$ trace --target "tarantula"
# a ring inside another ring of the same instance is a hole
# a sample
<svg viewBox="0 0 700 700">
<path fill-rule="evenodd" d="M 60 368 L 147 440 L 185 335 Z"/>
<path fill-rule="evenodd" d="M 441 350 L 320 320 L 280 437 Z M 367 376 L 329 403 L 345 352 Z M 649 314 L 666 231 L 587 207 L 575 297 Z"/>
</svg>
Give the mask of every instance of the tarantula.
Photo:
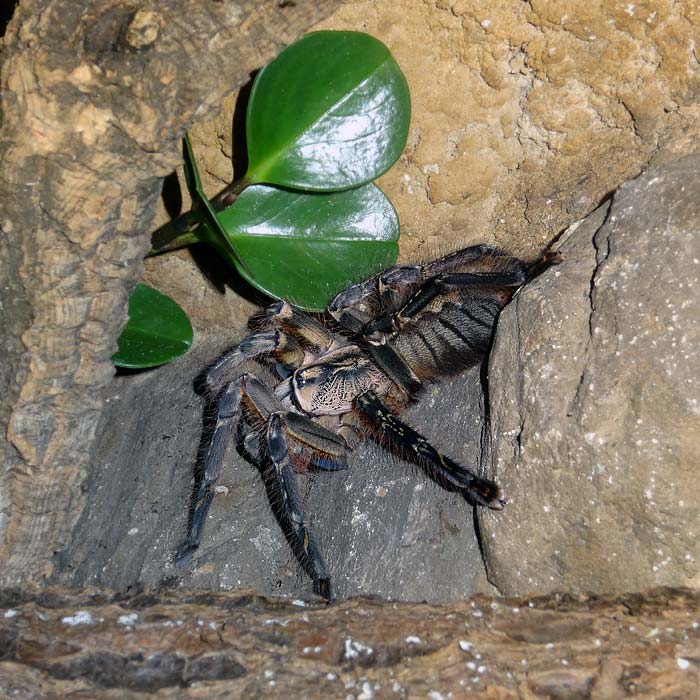
<svg viewBox="0 0 700 700">
<path fill-rule="evenodd" d="M 397 265 L 343 291 L 334 298 L 322 319 L 306 314 L 284 301 L 273 303 L 262 316 L 251 319 L 252 334 L 226 353 L 207 370 L 205 384 L 216 405 L 216 424 L 204 459 L 187 538 L 178 554 L 179 560 L 198 547 L 227 444 L 234 436 L 241 454 L 260 469 L 267 482 L 273 507 L 295 555 L 313 580 L 315 593 L 332 600 L 330 575 L 303 512 L 295 483 L 295 473 L 309 469 L 336 470 L 345 468 L 347 452 L 362 438 L 371 437 L 421 465 L 431 476 L 449 489 L 461 491 L 470 504 L 501 510 L 507 500 L 498 485 L 436 450 L 426 439 L 397 417 L 416 397 L 424 385 L 479 363 L 487 354 L 498 315 L 521 285 L 559 260 L 557 254 L 547 254 L 531 265 L 494 247 L 479 245 L 463 249 L 424 265 Z M 244 370 L 254 363 L 262 367 L 259 376 Z"/>
</svg>

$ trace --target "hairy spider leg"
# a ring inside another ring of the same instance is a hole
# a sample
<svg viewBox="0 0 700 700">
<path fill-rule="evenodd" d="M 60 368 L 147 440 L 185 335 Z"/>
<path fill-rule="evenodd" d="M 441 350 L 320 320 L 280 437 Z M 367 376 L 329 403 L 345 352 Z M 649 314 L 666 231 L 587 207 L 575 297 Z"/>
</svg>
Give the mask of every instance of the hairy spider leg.
<svg viewBox="0 0 700 700">
<path fill-rule="evenodd" d="M 324 326 L 305 314 L 299 312 L 287 302 L 282 301 L 274 303 L 267 308 L 263 317 L 257 320 L 258 332 L 249 336 L 221 356 L 208 370 L 206 376 L 206 386 L 213 395 L 217 394 L 240 373 L 240 369 L 243 364 L 269 356 L 274 356 L 285 366 L 295 366 L 300 364 L 304 356 L 304 349 L 320 352 L 329 348 L 333 340 L 332 336 Z"/>
<path fill-rule="evenodd" d="M 470 469 L 461 465 L 438 451 L 421 435 L 391 412 L 373 391 L 366 391 L 357 398 L 357 406 L 381 435 L 405 453 L 412 455 L 430 469 L 434 474 L 460 489 L 472 505 L 482 505 L 498 511 L 504 507 L 506 500 L 500 488 L 493 482 L 478 476 Z"/>
<path fill-rule="evenodd" d="M 293 441 L 295 452 L 299 452 L 299 462 L 297 469 L 302 472 L 309 466 L 322 470 L 335 471 L 347 468 L 347 458 L 348 444 L 343 437 L 301 414 L 288 411 L 280 414 L 282 423 L 288 438 Z"/>
<path fill-rule="evenodd" d="M 314 591 L 329 601 L 333 600 L 330 578 L 327 567 L 312 533 L 305 521 L 297 493 L 293 466 L 288 438 L 292 432 L 288 421 L 294 414 L 273 413 L 269 418 L 266 436 L 274 490 L 281 498 L 278 516 L 283 530 L 287 536 L 293 551 L 314 582 Z"/>
<path fill-rule="evenodd" d="M 225 353 L 208 369 L 205 380 L 207 387 L 212 394 L 216 395 L 239 375 L 241 366 L 249 361 L 256 360 L 266 355 L 299 353 L 299 356 L 303 356 L 303 352 L 296 341 L 280 329 L 273 329 L 248 336 L 242 342 Z"/>
<path fill-rule="evenodd" d="M 526 273 L 528 281 L 538 276 L 548 269 L 551 266 L 560 264 L 563 260 L 563 256 L 557 251 L 547 251 L 536 261 L 528 266 Z"/>
<path fill-rule="evenodd" d="M 410 397 L 415 396 L 422 387 L 422 383 L 417 376 L 397 350 L 389 344 L 385 342 L 376 343 L 366 342 L 365 349 L 378 367 L 399 387 Z"/>
<path fill-rule="evenodd" d="M 243 385 L 249 375 L 243 375 L 235 381 L 229 384 L 220 397 L 218 403 L 216 425 L 204 460 L 201 481 L 198 488 L 193 512 L 189 525 L 187 538 L 176 553 L 176 562 L 181 562 L 187 557 L 189 553 L 198 548 L 201 542 L 204 525 L 214 494 L 214 488 L 219 477 L 226 447 L 241 418 L 241 404 L 243 393 Z"/>
<path fill-rule="evenodd" d="M 187 539 L 178 552 L 177 561 L 182 560 L 201 544 L 204 526 L 214 495 L 214 489 L 220 474 L 226 447 L 237 427 L 245 427 L 239 449 L 262 470 L 268 489 L 268 497 L 295 554 L 314 581 L 318 593 L 330 601 L 330 584 L 325 563 L 305 522 L 296 492 L 293 470 L 294 465 L 301 469 L 310 466 L 327 470 L 346 469 L 347 444 L 343 437 L 338 435 L 300 414 L 285 411 L 281 403 L 268 387 L 251 374 L 243 374 L 226 388 L 219 399 L 216 425 L 203 465 L 203 475 L 198 490 Z M 262 450 L 255 433 L 265 435 L 265 446 Z M 273 473 L 270 479 L 270 465 Z"/>
<path fill-rule="evenodd" d="M 483 272 L 485 267 L 489 267 L 491 272 L 512 269 L 521 269 L 522 261 L 501 249 L 483 244 L 476 245 L 457 250 L 438 259 L 423 265 L 423 272 L 426 279 L 442 273 L 457 272 L 468 272 L 472 273 Z"/>
</svg>

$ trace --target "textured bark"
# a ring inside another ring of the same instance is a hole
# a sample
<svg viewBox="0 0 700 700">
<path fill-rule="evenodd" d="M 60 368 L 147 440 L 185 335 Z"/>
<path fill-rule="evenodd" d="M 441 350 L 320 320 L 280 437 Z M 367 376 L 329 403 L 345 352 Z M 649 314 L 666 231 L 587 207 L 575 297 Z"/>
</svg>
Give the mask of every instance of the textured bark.
<svg viewBox="0 0 700 700">
<path fill-rule="evenodd" d="M 240 593 L 157 592 L 119 595 L 97 590 L 77 592 L 53 589 L 36 592 L 5 590 L 0 592 L 0 696 L 11 698 L 101 699 L 172 698 L 352 698 L 358 700 L 382 700 L 386 698 L 490 698 L 496 700 L 568 699 L 572 700 L 696 698 L 700 680 L 700 593 L 681 589 L 657 589 L 642 594 L 602 597 L 560 595 L 496 600 L 482 596 L 447 605 L 409 604 L 355 599 L 333 606 L 313 605 Z"/>
<path fill-rule="evenodd" d="M 5 35 L 1 79 L 3 124 L 0 134 L 0 275 L 4 356 L 1 364 L 0 451 L 4 468 L 0 485 L 1 581 L 13 583 L 49 573 L 52 553 L 60 548 L 82 506 L 81 486 L 102 404 L 100 392 L 114 374 L 110 359 L 125 313 L 127 296 L 140 275 L 162 178 L 178 164 L 182 133 L 195 122 L 213 114 L 223 97 L 248 79 L 249 74 L 338 4 L 332 0 L 201 2 L 194 0 L 128 3 L 117 0 L 25 0 L 20 2 Z"/>
</svg>

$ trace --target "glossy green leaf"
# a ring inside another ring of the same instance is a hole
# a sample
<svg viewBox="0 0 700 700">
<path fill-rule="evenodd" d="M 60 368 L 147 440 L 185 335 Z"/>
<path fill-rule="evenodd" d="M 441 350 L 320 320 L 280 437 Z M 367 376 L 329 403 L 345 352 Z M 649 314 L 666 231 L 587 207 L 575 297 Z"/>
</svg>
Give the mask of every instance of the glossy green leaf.
<svg viewBox="0 0 700 700">
<path fill-rule="evenodd" d="M 394 207 L 377 186 L 370 184 L 356 189 L 327 194 L 292 191 L 261 185 L 248 187 L 230 208 L 218 213 L 219 221 L 243 264 L 233 260 L 241 275 L 257 288 L 274 297 L 286 299 L 306 310 L 322 310 L 336 293 L 348 285 L 366 278 L 395 262 L 398 250 L 399 223 Z"/>
<path fill-rule="evenodd" d="M 163 364 L 185 353 L 191 345 L 193 337 L 193 329 L 187 316 L 180 306 L 169 297 L 145 284 L 138 284 L 129 298 L 129 318 L 118 340 L 118 351 L 112 358 L 115 365 L 126 368 L 146 368 Z"/>
<path fill-rule="evenodd" d="M 185 180 L 193 202 L 193 209 L 198 212 L 200 219 L 200 225 L 194 232 L 195 238 L 199 241 L 208 243 L 215 247 L 224 258 L 233 260 L 238 268 L 242 269 L 246 268 L 245 262 L 241 260 L 236 249 L 232 245 L 226 231 L 223 227 L 211 202 L 204 193 L 189 136 L 186 134 L 183 140 L 183 155 Z"/>
<path fill-rule="evenodd" d="M 194 154 L 188 134 L 186 133 L 183 139 L 183 167 L 186 184 L 192 200 L 193 207 L 201 206 L 202 200 L 208 201 L 204 193 Z"/>
<path fill-rule="evenodd" d="M 305 190 L 328 191 L 347 189 L 369 182 L 383 173 L 398 159 L 405 145 L 410 121 L 410 96 L 405 78 L 386 46 L 366 33 L 323 31 L 309 34 L 286 49 L 259 73 L 252 88 L 247 114 L 247 135 L 249 167 L 246 179 L 254 183 L 269 183 Z"/>
</svg>

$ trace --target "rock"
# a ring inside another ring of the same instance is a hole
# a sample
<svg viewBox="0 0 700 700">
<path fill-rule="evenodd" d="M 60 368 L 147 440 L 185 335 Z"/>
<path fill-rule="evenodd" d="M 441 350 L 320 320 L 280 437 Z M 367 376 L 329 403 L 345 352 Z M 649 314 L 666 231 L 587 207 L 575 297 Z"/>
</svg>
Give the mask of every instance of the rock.
<svg viewBox="0 0 700 700">
<path fill-rule="evenodd" d="M 252 588 L 264 593 L 309 598 L 312 583 L 300 570 L 270 509 L 259 472 L 238 455 L 233 445 L 228 451 L 200 548 L 185 567 L 175 568 L 172 557 L 184 538 L 193 488 L 194 466 L 202 441 L 205 404 L 193 387 L 196 376 L 244 331 L 239 320 L 239 328 L 228 335 L 212 334 L 198 337 L 191 351 L 171 364 L 149 372 L 116 378 L 99 429 L 93 466 L 86 487 L 86 507 L 73 533 L 72 542 L 59 558 L 57 579 L 72 585 L 97 585 L 120 589 L 141 583 L 192 586 L 210 589 Z M 474 529 L 473 510 L 458 494 L 445 492 L 413 467 L 374 445 L 362 445 L 352 454 L 348 471 L 316 474 L 302 481 L 309 517 L 331 571 L 336 595 L 341 598 L 359 594 L 375 594 L 402 600 L 453 600 L 489 589 Z M 446 452 L 476 467 L 473 455 L 479 455 L 483 420 L 479 368 L 465 376 L 429 390 L 406 417 Z"/>
<path fill-rule="evenodd" d="M 535 254 L 564 228 L 591 212 L 607 194 L 651 164 L 692 151 L 700 136 L 699 77 L 691 48 L 700 30 L 700 16 L 677 3 L 620 3 L 607 0 L 593 6 L 571 1 L 500 2 L 496 0 L 394 0 L 347 0 L 313 29 L 357 30 L 372 34 L 388 45 L 408 79 L 412 101 L 411 134 L 402 158 L 378 182 L 398 209 L 402 226 L 401 256 L 404 261 L 431 259 L 449 250 L 479 242 L 497 243 L 525 255 Z M 236 100 L 233 96 L 215 120 L 194 126 L 193 135 L 205 187 L 214 196 L 231 178 L 231 156 L 240 164 L 244 142 L 240 133 L 232 145 L 231 118 Z"/>
<path fill-rule="evenodd" d="M 620 188 L 611 201 L 565 233 L 559 246 L 565 261 L 522 290 L 501 317 L 489 369 L 489 392 L 495 474 L 512 498 L 507 508 L 496 517 L 484 513 L 481 524 L 490 579 L 505 595 L 533 591 L 622 591 L 662 584 L 700 586 L 700 550 L 697 515 L 700 510 L 700 414 L 698 382 L 700 363 L 700 156 L 690 156 L 651 170 Z"/>
<path fill-rule="evenodd" d="M 250 592 L 220 593 L 160 590 L 114 594 L 108 591 L 64 589 L 34 590 L 0 590 L 0 695 L 17 700 L 71 698 L 141 700 L 145 697 L 223 700 L 236 697 L 328 699 L 452 698 L 604 700 L 630 696 L 638 699 L 697 698 L 700 597 L 698 591 L 659 589 L 636 595 L 583 597 L 560 595 L 502 599 L 482 597 L 440 605 L 412 604 L 358 599 L 331 606 L 265 598 Z"/>
</svg>

